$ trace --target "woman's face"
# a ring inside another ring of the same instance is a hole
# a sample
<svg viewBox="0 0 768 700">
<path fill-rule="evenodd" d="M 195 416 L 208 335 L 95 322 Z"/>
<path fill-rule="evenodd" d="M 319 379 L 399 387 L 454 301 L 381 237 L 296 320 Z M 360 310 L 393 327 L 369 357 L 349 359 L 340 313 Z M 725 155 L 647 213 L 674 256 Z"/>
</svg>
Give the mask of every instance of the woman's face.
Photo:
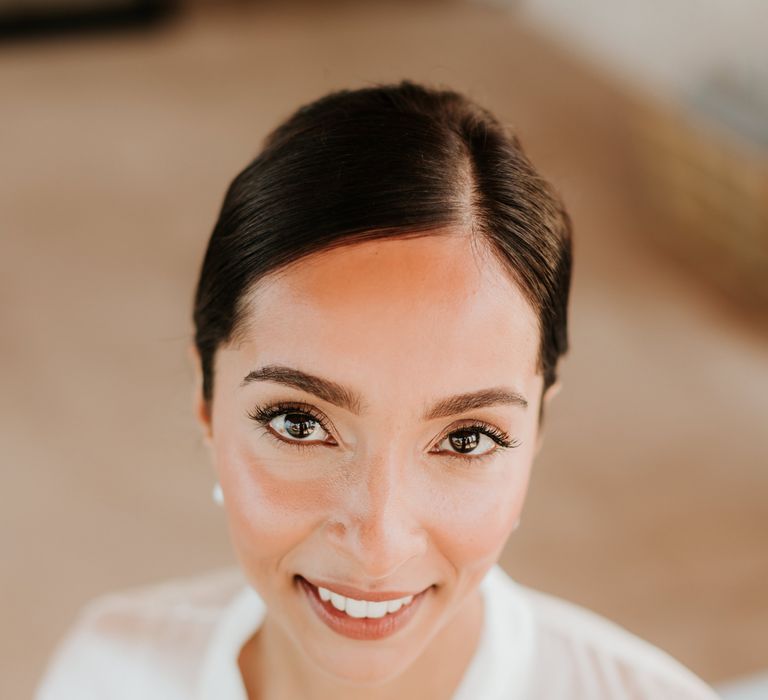
<svg viewBox="0 0 768 700">
<path fill-rule="evenodd" d="M 535 312 L 496 262 L 472 246 L 468 237 L 454 231 L 417 238 L 368 241 L 310 256 L 256 286 L 249 298 L 246 327 L 237 345 L 220 348 L 216 355 L 212 413 L 209 420 L 198 397 L 198 411 L 211 448 L 236 553 L 248 579 L 266 603 L 270 615 L 306 658 L 333 675 L 350 681 L 373 682 L 397 676 L 415 660 L 440 629 L 456 615 L 497 558 L 521 512 L 539 436 L 537 421 L 543 378 L 535 371 L 539 337 Z M 319 584 L 333 592 L 374 603 L 411 594 L 417 597 L 392 614 L 381 606 L 353 604 L 343 612 L 319 599 Z"/>
</svg>

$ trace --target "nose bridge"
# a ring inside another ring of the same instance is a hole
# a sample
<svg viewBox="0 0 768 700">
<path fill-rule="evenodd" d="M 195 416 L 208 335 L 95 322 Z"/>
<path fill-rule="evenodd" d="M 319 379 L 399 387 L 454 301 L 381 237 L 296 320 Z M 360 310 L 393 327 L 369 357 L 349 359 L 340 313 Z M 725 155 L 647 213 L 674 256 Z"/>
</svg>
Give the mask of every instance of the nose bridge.
<svg viewBox="0 0 768 700">
<path fill-rule="evenodd" d="M 374 455 L 370 454 L 350 467 L 353 472 L 347 482 L 346 492 L 340 502 L 336 530 L 337 543 L 359 565 L 361 574 L 373 579 L 388 577 L 409 559 L 423 553 L 426 543 L 426 537 L 414 505 L 419 502 L 418 494 L 413 493 L 413 483 L 409 481 L 409 464 L 393 450 L 382 451 Z"/>
</svg>

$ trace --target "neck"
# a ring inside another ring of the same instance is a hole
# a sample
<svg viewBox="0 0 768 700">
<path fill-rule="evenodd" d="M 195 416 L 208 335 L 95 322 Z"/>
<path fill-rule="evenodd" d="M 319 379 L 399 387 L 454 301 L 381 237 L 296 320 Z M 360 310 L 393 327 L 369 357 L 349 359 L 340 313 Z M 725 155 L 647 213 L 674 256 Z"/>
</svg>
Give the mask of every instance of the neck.
<svg viewBox="0 0 768 700">
<path fill-rule="evenodd" d="M 369 700 L 400 700 L 412 697 L 426 697 L 436 700 L 450 700 L 458 687 L 476 651 L 482 630 L 484 605 L 481 592 L 476 589 L 451 620 L 438 632 L 415 662 L 398 677 L 383 685 L 359 687 L 334 680 L 314 667 L 293 642 L 267 614 L 259 630 L 243 648 L 239 661 L 249 700 L 281 700 L 285 698 L 302 698 L 308 700 L 359 700 L 362 696 Z"/>
</svg>

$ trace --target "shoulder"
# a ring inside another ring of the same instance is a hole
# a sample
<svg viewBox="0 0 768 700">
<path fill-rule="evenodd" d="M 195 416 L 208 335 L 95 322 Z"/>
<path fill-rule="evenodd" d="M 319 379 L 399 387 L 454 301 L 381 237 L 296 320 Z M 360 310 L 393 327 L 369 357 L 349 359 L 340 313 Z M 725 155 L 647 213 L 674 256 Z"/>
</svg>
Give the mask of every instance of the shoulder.
<svg viewBox="0 0 768 700">
<path fill-rule="evenodd" d="M 664 651 L 645 641 L 613 622 L 581 606 L 545 593 L 514 584 L 528 603 L 533 615 L 535 632 L 534 673 L 533 686 L 538 689 L 535 697 L 600 699 L 717 700 L 715 692 L 691 671 Z"/>
<path fill-rule="evenodd" d="M 72 626 L 55 651 L 37 691 L 37 700 L 136 698 L 172 700 L 189 697 L 199 663 L 213 629 L 222 612 L 245 583 L 238 569 L 229 569 L 103 595 L 93 600 L 81 609 Z"/>
</svg>

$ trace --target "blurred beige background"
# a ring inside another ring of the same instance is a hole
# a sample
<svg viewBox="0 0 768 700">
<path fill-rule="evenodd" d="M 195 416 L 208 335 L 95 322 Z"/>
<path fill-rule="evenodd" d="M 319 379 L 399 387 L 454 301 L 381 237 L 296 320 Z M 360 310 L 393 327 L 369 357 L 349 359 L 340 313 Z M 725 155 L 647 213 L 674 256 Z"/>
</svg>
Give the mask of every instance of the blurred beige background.
<svg viewBox="0 0 768 700">
<path fill-rule="evenodd" d="M 674 224 L 648 203 L 639 184 L 630 126 L 647 93 L 556 42 L 511 4 L 475 2 L 395 3 L 239 3 L 226 7 L 201 4 L 146 32 L 16 41 L 0 46 L 0 326 L 2 510 L 2 612 L 0 697 L 27 698 L 53 649 L 84 602 L 103 592 L 233 565 L 221 512 L 210 501 L 212 474 L 191 414 L 191 374 L 186 358 L 193 287 L 205 245 L 228 181 L 254 156 L 265 133 L 297 106 L 332 89 L 407 77 L 462 89 L 515 126 L 535 163 L 560 189 L 572 213 L 576 230 L 570 354 L 563 368 L 564 387 L 547 419 L 547 439 L 536 468 L 521 528 L 511 540 L 501 563 L 521 582 L 587 605 L 668 651 L 713 684 L 768 668 L 768 507 L 768 333 L 763 315 L 742 307 L 657 242 L 675 235 Z"/>
</svg>

